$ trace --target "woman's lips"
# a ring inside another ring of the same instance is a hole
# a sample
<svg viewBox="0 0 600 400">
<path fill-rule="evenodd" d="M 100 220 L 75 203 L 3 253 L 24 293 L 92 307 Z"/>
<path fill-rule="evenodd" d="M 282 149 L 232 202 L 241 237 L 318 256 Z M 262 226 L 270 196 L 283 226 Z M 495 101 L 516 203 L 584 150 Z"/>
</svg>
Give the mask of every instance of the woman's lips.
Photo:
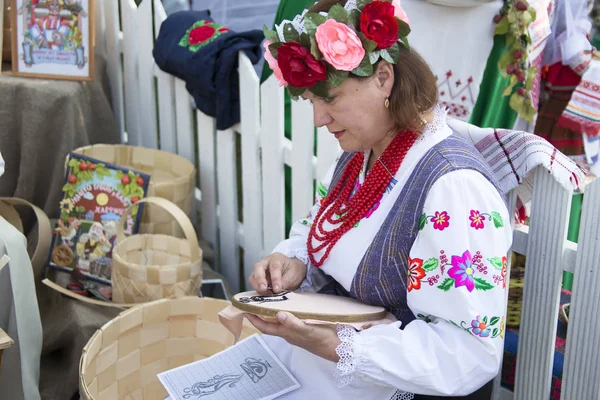
<svg viewBox="0 0 600 400">
<path fill-rule="evenodd" d="M 336 138 L 337 139 L 338 139 L 346 132 L 343 130 L 341 131 L 337 131 L 331 132 Z"/>
</svg>

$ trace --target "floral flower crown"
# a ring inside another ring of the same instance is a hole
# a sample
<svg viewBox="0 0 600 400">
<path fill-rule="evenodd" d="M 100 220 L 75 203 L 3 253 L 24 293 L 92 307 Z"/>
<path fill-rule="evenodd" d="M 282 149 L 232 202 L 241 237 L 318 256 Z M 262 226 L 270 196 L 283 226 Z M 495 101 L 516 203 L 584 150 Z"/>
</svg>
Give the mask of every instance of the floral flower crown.
<svg viewBox="0 0 600 400">
<path fill-rule="evenodd" d="M 310 13 L 306 10 L 292 21 L 286 20 L 271 30 L 264 26 L 265 42 L 265 58 L 281 86 L 285 86 L 292 98 L 296 99 L 307 89 L 317 96 L 328 97 L 327 82 L 334 87 L 340 86 L 350 74 L 361 77 L 371 76 L 374 72 L 374 66 L 380 58 L 396 65 L 399 59 L 400 45 L 409 46 L 407 37 L 410 32 L 409 21 L 398 0 L 349 0 L 344 7 L 338 4 L 331 7 L 328 13 Z"/>
</svg>

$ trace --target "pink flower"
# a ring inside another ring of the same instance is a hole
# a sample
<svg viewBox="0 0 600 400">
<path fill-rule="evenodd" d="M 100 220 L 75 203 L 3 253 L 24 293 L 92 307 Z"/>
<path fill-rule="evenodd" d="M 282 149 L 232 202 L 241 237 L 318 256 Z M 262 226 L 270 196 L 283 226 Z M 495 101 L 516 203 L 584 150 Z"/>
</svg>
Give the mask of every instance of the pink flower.
<svg viewBox="0 0 600 400">
<path fill-rule="evenodd" d="M 275 76 L 279 82 L 279 86 L 287 86 L 288 82 L 284 79 L 280 68 L 277 61 L 273 56 L 270 51 L 268 47 L 272 42 L 266 39 L 263 45 L 265 49 L 264 57 L 267 62 L 269 66 L 273 71 Z"/>
<path fill-rule="evenodd" d="M 469 219 L 471 220 L 471 227 L 475 228 L 476 230 L 478 229 L 482 229 L 484 228 L 484 224 L 485 216 L 482 215 L 479 211 L 475 210 L 471 210 L 470 213 Z"/>
<path fill-rule="evenodd" d="M 400 2 L 400 0 L 392 0 L 392 5 L 394 6 L 395 10 L 394 16 L 403 21 L 410 26 L 410 22 L 408 17 L 406 13 L 402 8 Z"/>
<path fill-rule="evenodd" d="M 430 221 L 434 223 L 434 229 L 436 229 L 442 231 L 449 226 L 449 222 L 450 218 L 446 211 L 440 212 L 436 211 L 434 216 L 432 217 Z"/>
<path fill-rule="evenodd" d="M 317 27 L 315 38 L 316 38 L 318 46 L 324 57 L 324 59 L 336 69 L 344 71 L 351 71 L 359 66 L 365 54 L 362 44 L 356 33 L 347 26 L 332 19 L 328 19 L 322 24 Z"/>
</svg>

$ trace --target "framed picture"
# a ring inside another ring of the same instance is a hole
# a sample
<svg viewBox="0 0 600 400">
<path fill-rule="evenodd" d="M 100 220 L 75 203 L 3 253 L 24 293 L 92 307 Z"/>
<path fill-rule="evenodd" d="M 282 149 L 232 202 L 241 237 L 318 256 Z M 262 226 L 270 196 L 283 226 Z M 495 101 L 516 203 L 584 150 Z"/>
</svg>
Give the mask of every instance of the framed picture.
<svg viewBox="0 0 600 400">
<path fill-rule="evenodd" d="M 94 69 L 94 0 L 10 0 L 12 4 L 11 12 L 12 20 L 12 75 L 50 79 L 81 80 L 92 80 Z"/>
</svg>

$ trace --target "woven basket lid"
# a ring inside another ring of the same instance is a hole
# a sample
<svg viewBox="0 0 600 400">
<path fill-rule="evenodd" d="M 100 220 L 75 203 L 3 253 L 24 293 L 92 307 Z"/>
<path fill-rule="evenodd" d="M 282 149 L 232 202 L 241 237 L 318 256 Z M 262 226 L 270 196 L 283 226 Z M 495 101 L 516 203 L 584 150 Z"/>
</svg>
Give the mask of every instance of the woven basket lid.
<svg viewBox="0 0 600 400">
<path fill-rule="evenodd" d="M 333 322 L 364 322 L 382 319 L 386 316 L 387 312 L 384 307 L 366 305 L 355 299 L 347 297 L 314 293 L 299 293 L 286 291 L 277 295 L 263 296 L 254 291 L 249 291 L 236 294 L 232 300 L 232 304 L 242 311 L 264 317 L 275 317 L 278 311 L 290 312 L 299 318 Z"/>
</svg>

